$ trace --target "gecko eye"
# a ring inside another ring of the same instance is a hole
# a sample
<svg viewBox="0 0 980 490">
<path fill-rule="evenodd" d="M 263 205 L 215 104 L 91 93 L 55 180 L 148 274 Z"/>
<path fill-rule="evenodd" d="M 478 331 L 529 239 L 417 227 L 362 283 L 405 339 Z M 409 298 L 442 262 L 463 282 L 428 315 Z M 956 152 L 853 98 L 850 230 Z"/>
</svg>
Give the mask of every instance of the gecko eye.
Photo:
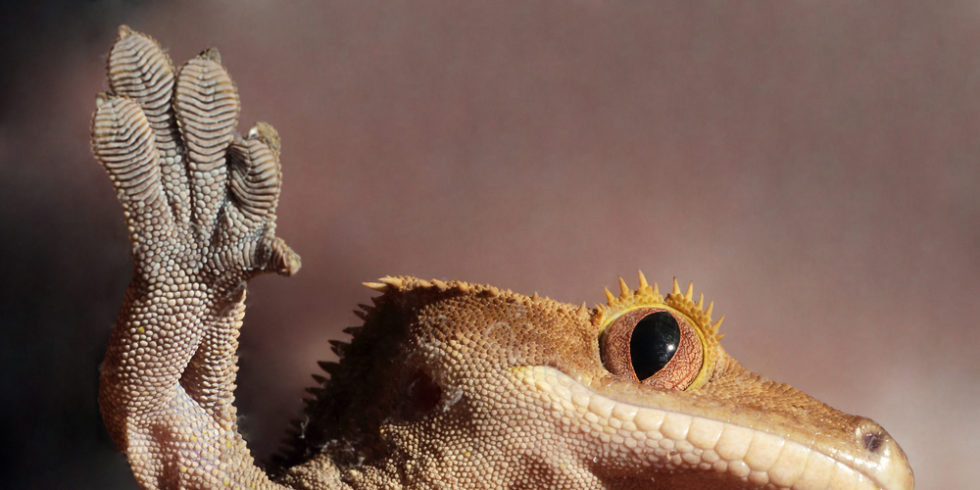
<svg viewBox="0 0 980 490">
<path fill-rule="evenodd" d="M 690 386 L 702 366 L 704 355 L 702 345 L 688 320 L 681 315 L 663 308 L 641 308 L 624 313 L 605 329 L 600 340 L 600 349 L 604 365 L 614 374 L 626 376 L 646 385 L 665 390 L 682 390 Z"/>
<path fill-rule="evenodd" d="M 680 330 L 676 320 L 673 316 L 666 312 L 662 311 L 647 315 L 637 323 L 630 338 L 630 359 L 634 371 L 638 379 L 643 380 L 655 374 L 668 364 L 675 354 L 680 338 Z"/>
</svg>

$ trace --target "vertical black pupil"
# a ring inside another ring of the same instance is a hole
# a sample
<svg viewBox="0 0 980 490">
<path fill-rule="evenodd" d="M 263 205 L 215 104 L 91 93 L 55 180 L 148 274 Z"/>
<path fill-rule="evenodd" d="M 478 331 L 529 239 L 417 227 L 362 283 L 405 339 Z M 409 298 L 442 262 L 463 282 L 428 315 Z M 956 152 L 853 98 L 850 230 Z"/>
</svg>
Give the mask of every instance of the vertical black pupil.
<svg viewBox="0 0 980 490">
<path fill-rule="evenodd" d="M 633 331 L 630 341 L 630 352 L 631 362 L 635 373 L 639 380 L 643 380 L 653 375 L 665 366 L 674 355 L 680 340 L 680 329 L 674 317 L 669 312 L 657 312 L 646 316 L 638 322 Z"/>
</svg>

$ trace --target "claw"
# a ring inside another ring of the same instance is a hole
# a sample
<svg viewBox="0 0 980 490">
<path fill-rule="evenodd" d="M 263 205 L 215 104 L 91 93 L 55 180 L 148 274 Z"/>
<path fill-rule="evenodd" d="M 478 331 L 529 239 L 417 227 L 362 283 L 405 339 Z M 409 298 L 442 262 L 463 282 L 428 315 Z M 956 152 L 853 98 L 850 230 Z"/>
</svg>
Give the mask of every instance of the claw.
<svg viewBox="0 0 980 490">
<path fill-rule="evenodd" d="M 275 154 L 278 158 L 281 152 L 281 139 L 278 133 L 272 125 L 263 121 L 259 121 L 248 131 L 248 139 L 258 139 L 267 145 Z"/>
<path fill-rule="evenodd" d="M 202 51 L 198 56 L 199 58 L 212 61 L 219 64 L 221 63 L 221 58 L 219 50 L 215 47 L 210 47 Z"/>
<path fill-rule="evenodd" d="M 96 106 L 97 110 L 103 108 L 106 104 L 110 103 L 110 100 L 113 95 L 107 92 L 100 92 L 96 94 Z"/>
</svg>

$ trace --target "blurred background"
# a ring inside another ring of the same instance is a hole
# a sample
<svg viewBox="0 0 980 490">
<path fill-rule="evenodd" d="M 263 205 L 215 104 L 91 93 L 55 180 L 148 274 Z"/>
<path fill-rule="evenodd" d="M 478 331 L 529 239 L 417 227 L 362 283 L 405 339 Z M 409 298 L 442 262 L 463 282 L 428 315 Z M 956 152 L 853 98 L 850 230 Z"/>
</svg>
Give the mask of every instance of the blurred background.
<svg viewBox="0 0 980 490">
<path fill-rule="evenodd" d="M 120 23 L 157 37 L 179 64 L 209 45 L 218 45 L 243 99 L 242 132 L 258 119 L 273 123 L 283 136 L 285 182 L 278 231 L 303 257 L 303 271 L 295 278 L 264 277 L 252 282 L 242 344 L 238 397 L 245 433 L 258 458 L 273 454 L 289 419 L 297 415 L 317 360 L 332 358 L 327 342 L 356 320 L 350 309 L 372 296 L 360 283 L 390 273 L 487 283 L 573 302 L 600 303 L 603 288 L 641 268 L 652 281 L 693 280 L 727 317 L 725 347 L 747 367 L 795 386 L 844 411 L 870 416 L 891 432 L 908 454 L 921 489 L 974 487 L 980 443 L 980 189 L 980 5 L 975 2 L 629 2 L 563 1 L 463 2 L 429 0 L 341 2 L 39 2 L 2 8 L 0 90 L 0 361 L 5 374 L 0 389 L 0 488 L 135 488 L 126 463 L 107 438 L 96 409 L 97 369 L 130 272 L 126 235 L 111 185 L 89 153 L 88 132 L 95 92 L 106 89 L 103 66 Z"/>
</svg>

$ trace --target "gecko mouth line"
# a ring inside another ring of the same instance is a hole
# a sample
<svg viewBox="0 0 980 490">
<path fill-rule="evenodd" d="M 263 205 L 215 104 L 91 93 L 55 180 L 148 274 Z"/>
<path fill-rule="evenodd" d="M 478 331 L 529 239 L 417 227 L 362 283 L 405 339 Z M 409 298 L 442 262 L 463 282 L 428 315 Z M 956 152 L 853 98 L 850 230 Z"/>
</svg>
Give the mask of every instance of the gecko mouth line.
<svg viewBox="0 0 980 490">
<path fill-rule="evenodd" d="M 569 419 L 582 421 L 577 429 L 589 431 L 591 436 L 603 443 L 613 443 L 630 449 L 640 464 L 656 466 L 660 465 L 669 470 L 691 469 L 726 473 L 756 485 L 770 484 L 780 488 L 807 489 L 887 489 L 910 488 L 909 474 L 905 471 L 904 454 L 892 452 L 893 444 L 888 446 L 875 459 L 862 457 L 839 448 L 833 451 L 737 423 L 614 399 L 597 392 L 555 368 L 543 366 L 525 366 L 511 369 L 518 380 L 536 389 L 546 397 L 556 411 L 575 414 Z M 879 450 L 885 444 L 880 439 Z"/>
</svg>

